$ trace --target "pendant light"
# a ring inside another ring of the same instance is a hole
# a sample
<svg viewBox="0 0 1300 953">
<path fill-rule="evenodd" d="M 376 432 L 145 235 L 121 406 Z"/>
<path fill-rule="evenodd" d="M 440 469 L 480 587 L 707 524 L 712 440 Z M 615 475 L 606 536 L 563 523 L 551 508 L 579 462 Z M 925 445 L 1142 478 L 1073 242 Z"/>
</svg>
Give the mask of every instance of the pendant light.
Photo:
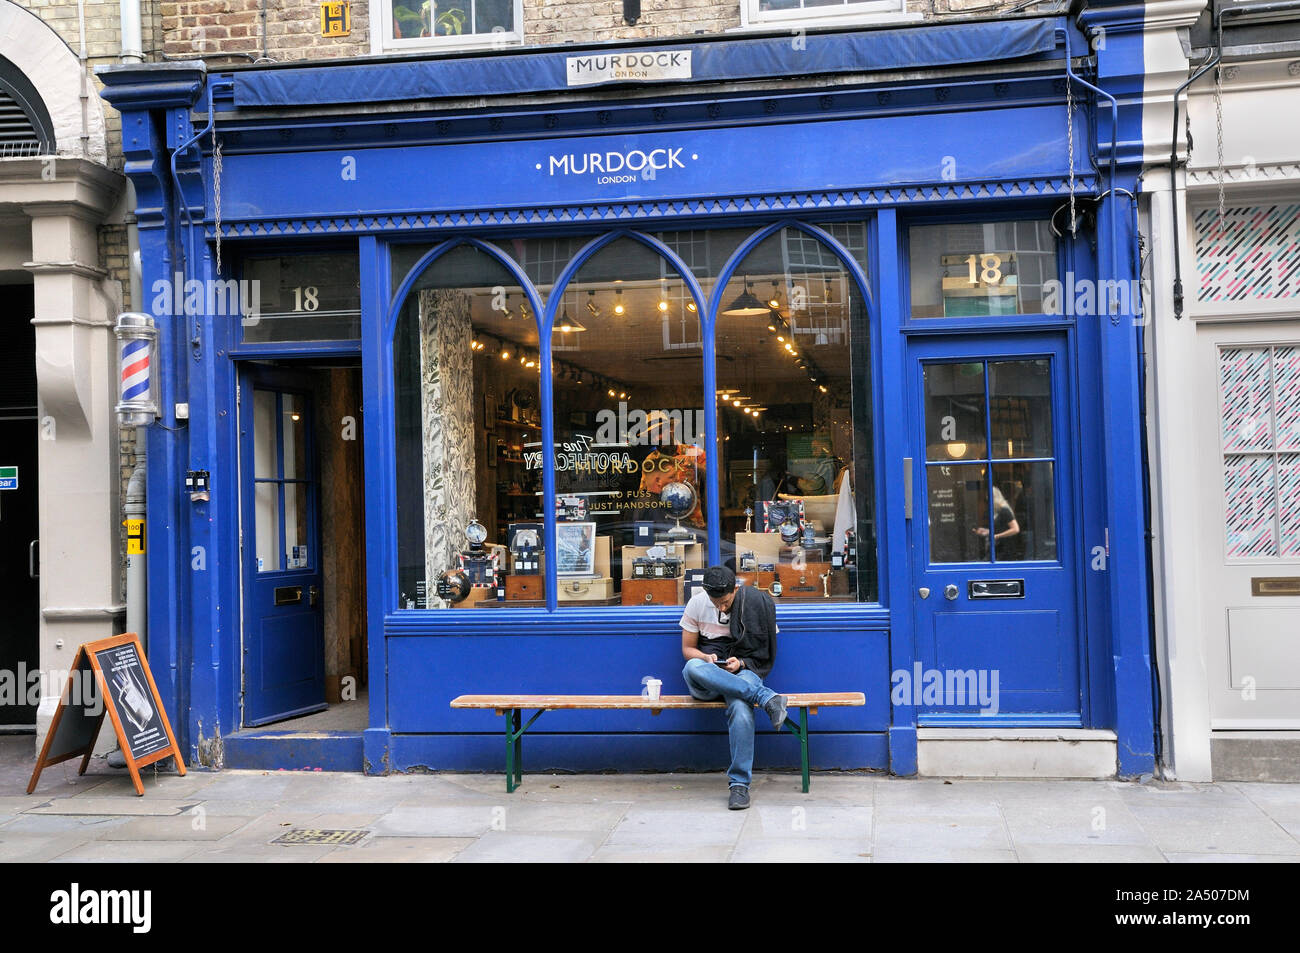
<svg viewBox="0 0 1300 953">
<path fill-rule="evenodd" d="M 563 312 L 556 329 L 565 334 L 585 331 L 587 329 L 583 326 L 577 320 L 571 319 L 567 311 L 567 304 L 566 302 Z"/>
<path fill-rule="evenodd" d="M 746 316 L 767 315 L 770 309 L 756 298 L 750 289 L 750 284 L 746 278 L 744 282 L 744 291 L 721 313 L 732 316 Z"/>
</svg>

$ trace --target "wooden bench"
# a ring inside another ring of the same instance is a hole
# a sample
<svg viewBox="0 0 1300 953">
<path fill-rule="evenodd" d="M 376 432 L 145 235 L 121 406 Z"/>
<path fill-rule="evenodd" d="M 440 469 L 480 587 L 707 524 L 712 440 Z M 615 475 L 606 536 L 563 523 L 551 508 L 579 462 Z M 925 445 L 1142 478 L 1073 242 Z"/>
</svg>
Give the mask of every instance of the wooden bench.
<svg viewBox="0 0 1300 953">
<path fill-rule="evenodd" d="M 453 709 L 493 709 L 497 715 L 506 715 L 506 791 L 511 794 L 522 781 L 522 736 L 546 710 L 620 710 L 649 709 L 654 716 L 665 710 L 724 708 L 724 701 L 701 701 L 689 695 L 663 696 L 653 701 L 641 695 L 462 695 L 450 702 Z M 809 789 L 808 718 L 817 714 L 820 707 L 848 707 L 865 705 L 865 695 L 859 692 L 787 694 L 789 713 L 784 726 L 799 737 L 802 769 L 802 792 L 807 793 Z M 535 714 L 525 723 L 521 722 L 524 709 L 536 709 Z M 793 709 L 804 708 L 804 716 L 800 719 L 793 718 Z"/>
</svg>

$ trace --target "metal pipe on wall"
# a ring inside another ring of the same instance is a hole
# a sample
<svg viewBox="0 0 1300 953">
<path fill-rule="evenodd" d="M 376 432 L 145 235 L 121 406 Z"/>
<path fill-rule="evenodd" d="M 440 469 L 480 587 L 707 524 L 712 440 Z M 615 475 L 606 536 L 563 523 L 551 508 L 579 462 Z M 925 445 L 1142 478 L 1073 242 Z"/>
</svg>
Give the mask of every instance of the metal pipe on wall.
<svg viewBox="0 0 1300 953">
<path fill-rule="evenodd" d="M 78 0 L 79 51 L 78 55 L 80 70 L 79 92 L 81 127 L 81 157 L 89 157 L 89 99 L 87 67 L 88 61 L 85 21 L 85 9 L 84 0 Z"/>
<path fill-rule="evenodd" d="M 120 31 L 121 35 L 120 56 L 122 62 L 143 63 L 141 16 L 140 0 L 120 0 Z"/>
<path fill-rule="evenodd" d="M 126 558 L 126 631 L 138 633 L 142 645 L 147 649 L 147 552 L 128 554 Z M 135 430 L 135 457 L 136 465 L 127 486 L 124 514 L 127 521 L 146 520 L 147 430 L 138 426 Z"/>
</svg>

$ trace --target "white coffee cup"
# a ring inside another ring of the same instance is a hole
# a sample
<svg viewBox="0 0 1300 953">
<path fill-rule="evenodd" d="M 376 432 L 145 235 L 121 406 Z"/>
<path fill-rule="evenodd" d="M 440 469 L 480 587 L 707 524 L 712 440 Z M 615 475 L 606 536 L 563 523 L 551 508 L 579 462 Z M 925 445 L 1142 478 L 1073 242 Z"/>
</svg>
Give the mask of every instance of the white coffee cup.
<svg viewBox="0 0 1300 953">
<path fill-rule="evenodd" d="M 658 701 L 660 697 L 662 682 L 660 679 L 651 678 L 646 680 L 645 684 L 647 696 L 651 701 Z"/>
</svg>

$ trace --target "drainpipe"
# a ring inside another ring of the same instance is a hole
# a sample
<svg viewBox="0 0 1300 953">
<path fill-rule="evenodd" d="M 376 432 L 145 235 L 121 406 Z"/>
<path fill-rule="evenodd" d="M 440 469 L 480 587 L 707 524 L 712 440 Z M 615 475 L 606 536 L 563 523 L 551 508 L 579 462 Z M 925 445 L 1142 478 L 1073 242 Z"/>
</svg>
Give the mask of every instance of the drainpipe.
<svg viewBox="0 0 1300 953">
<path fill-rule="evenodd" d="M 120 21 L 121 43 L 120 59 L 125 63 L 143 63 L 140 0 L 120 0 Z"/>
<path fill-rule="evenodd" d="M 147 554 L 127 554 L 126 561 L 126 631 L 138 633 L 142 646 L 147 647 Z M 127 520 L 144 520 L 146 516 L 146 493 L 147 449 L 146 429 L 137 427 L 135 431 L 136 448 L 135 453 L 136 466 L 128 482 L 124 512 Z"/>
<path fill-rule="evenodd" d="M 78 55 L 80 71 L 79 96 L 80 102 L 81 136 L 81 154 L 83 158 L 89 158 L 89 143 L 90 139 L 88 117 L 89 104 L 88 77 L 88 56 L 86 40 L 85 15 L 84 0 L 78 0 L 79 51 Z"/>
</svg>

